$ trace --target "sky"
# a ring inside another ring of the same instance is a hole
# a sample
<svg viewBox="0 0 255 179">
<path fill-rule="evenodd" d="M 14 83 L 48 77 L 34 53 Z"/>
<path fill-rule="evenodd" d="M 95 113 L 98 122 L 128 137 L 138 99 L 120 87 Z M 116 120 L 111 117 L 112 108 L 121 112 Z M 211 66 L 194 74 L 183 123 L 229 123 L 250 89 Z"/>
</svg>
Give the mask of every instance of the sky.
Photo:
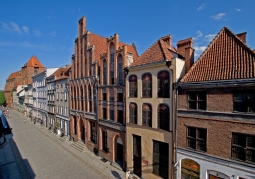
<svg viewBox="0 0 255 179">
<path fill-rule="evenodd" d="M 46 68 L 61 67 L 71 63 L 71 57 L 74 52 L 74 41 L 77 36 L 78 30 L 78 21 L 82 16 L 86 16 L 86 29 L 94 33 L 107 38 L 117 33 L 121 42 L 129 44 L 135 43 L 139 56 L 156 41 L 161 37 L 168 35 L 172 35 L 172 43 L 175 48 L 178 41 L 191 37 L 193 38 L 193 47 L 195 50 L 195 60 L 199 57 L 216 35 L 225 25 L 235 34 L 247 32 L 247 38 L 246 43 L 251 49 L 255 49 L 255 0 L 249 0 L 242 1 L 238 0 L 214 0 L 212 1 L 198 0 L 109 0 L 42 0 L 0 0 L 0 60 L 1 64 L 0 81 L 0 90 L 4 89 L 6 80 L 11 73 L 19 70 L 34 54 Z"/>
</svg>

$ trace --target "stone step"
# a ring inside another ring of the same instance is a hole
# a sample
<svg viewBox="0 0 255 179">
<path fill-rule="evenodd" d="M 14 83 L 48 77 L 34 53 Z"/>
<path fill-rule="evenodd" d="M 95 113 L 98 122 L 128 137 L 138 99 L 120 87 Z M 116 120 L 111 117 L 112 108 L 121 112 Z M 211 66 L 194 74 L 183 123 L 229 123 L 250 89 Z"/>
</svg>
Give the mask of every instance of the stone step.
<svg viewBox="0 0 255 179">
<path fill-rule="evenodd" d="M 85 145 L 82 141 L 78 141 L 71 144 L 71 146 L 77 150 L 81 152 L 83 152 L 83 150 L 85 146 Z"/>
</svg>

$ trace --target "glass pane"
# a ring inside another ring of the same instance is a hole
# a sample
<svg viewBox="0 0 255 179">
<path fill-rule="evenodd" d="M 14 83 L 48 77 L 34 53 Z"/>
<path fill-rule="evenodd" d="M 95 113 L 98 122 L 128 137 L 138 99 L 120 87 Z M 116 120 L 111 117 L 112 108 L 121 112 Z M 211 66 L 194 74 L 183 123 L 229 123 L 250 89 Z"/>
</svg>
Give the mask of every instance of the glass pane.
<svg viewBox="0 0 255 179">
<path fill-rule="evenodd" d="M 189 100 L 196 100 L 196 94 L 194 93 L 190 93 L 189 96 Z"/>
<path fill-rule="evenodd" d="M 248 98 L 248 101 L 255 101 L 255 93 L 249 93 L 247 94 Z"/>
<path fill-rule="evenodd" d="M 246 98 L 246 94 L 240 93 L 235 93 L 235 100 L 245 100 Z"/>
<path fill-rule="evenodd" d="M 255 137 L 253 136 L 247 136 L 246 138 L 247 142 L 245 143 L 247 143 L 247 147 L 255 148 Z"/>
<path fill-rule="evenodd" d="M 233 146 L 232 147 L 232 157 L 235 158 L 242 160 L 245 160 L 245 152 L 244 148 Z"/>
<path fill-rule="evenodd" d="M 248 161 L 255 162 L 255 150 L 249 149 L 247 149 L 246 154 L 246 160 Z"/>
<path fill-rule="evenodd" d="M 191 138 L 187 138 L 187 143 L 188 147 L 195 149 L 196 149 L 196 139 Z"/>
<path fill-rule="evenodd" d="M 247 108 L 245 104 L 246 103 L 240 102 L 234 102 L 234 111 L 242 112 L 246 112 L 247 111 L 246 107 Z"/>
<path fill-rule="evenodd" d="M 206 110 L 206 101 L 198 101 L 197 105 L 198 103 L 198 109 L 202 110 Z"/>
<path fill-rule="evenodd" d="M 196 109 L 196 101 L 189 101 L 189 109 Z"/>
<path fill-rule="evenodd" d="M 206 100 L 206 95 L 203 91 L 203 93 L 198 93 L 198 100 Z"/>
<path fill-rule="evenodd" d="M 188 127 L 188 136 L 196 138 L 196 128 L 190 127 Z"/>
<path fill-rule="evenodd" d="M 198 138 L 206 140 L 206 129 L 197 129 L 197 136 Z"/>
</svg>

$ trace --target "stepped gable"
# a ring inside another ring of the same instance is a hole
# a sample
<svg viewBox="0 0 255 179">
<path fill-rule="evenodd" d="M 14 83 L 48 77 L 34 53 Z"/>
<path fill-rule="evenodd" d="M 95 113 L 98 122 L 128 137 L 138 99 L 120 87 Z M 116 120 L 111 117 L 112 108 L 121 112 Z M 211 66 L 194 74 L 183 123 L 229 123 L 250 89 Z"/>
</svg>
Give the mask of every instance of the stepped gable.
<svg viewBox="0 0 255 179">
<path fill-rule="evenodd" d="M 133 62 L 130 66 L 137 66 L 146 64 L 150 63 L 157 62 L 164 60 L 166 60 L 170 61 L 173 57 L 173 56 L 170 51 L 170 49 L 173 51 L 177 51 L 170 45 L 172 41 L 168 41 L 168 43 L 165 41 L 166 37 L 163 37 L 158 40 L 145 51 L 142 55 L 138 57 L 138 59 Z M 171 36 L 167 36 L 170 37 L 171 39 Z"/>
<path fill-rule="evenodd" d="M 44 68 L 44 67 L 41 63 L 36 56 L 32 56 L 29 60 L 24 66 L 25 67 L 35 67 Z"/>
<path fill-rule="evenodd" d="M 255 55 L 254 51 L 249 48 L 245 43 L 243 39 L 239 38 L 226 27 L 223 27 L 206 49 L 198 59 L 196 63 L 192 66 L 190 70 L 183 78 L 180 82 L 191 82 L 208 81 L 227 80 L 238 79 L 255 78 Z"/>
<path fill-rule="evenodd" d="M 10 75 L 7 79 L 7 80 L 14 79 L 17 75 L 18 77 L 18 75 L 20 71 L 16 71 L 18 72 L 11 73 Z"/>
<path fill-rule="evenodd" d="M 126 47 L 127 45 L 127 52 L 129 52 L 133 54 L 133 58 L 135 61 L 138 57 L 138 53 L 136 49 L 135 44 L 131 45 L 120 42 L 119 43 L 120 48 L 121 47 L 125 45 Z"/>
<path fill-rule="evenodd" d="M 106 53 L 107 51 L 107 39 L 101 36 L 94 34 L 90 32 L 90 38 L 89 36 L 90 40 L 89 38 L 90 45 L 95 45 L 95 50 L 94 48 L 95 53 L 92 60 L 95 61 L 95 60 L 99 60 L 100 58 L 100 54 Z"/>
</svg>

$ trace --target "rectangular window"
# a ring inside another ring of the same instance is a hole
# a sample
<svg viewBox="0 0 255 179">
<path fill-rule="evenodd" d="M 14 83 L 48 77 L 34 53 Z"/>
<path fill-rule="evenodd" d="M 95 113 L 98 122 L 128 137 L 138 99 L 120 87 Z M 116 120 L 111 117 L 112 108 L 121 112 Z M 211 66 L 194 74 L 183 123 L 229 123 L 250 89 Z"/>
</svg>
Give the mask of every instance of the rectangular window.
<svg viewBox="0 0 255 179">
<path fill-rule="evenodd" d="M 123 111 L 122 110 L 118 110 L 118 122 L 122 124 L 123 124 Z"/>
<path fill-rule="evenodd" d="M 207 129 L 191 127 L 187 127 L 187 147 L 190 148 L 200 151 L 202 151 L 206 152 L 206 147 L 207 133 Z"/>
<path fill-rule="evenodd" d="M 108 132 L 104 131 L 102 133 L 102 147 L 103 151 L 108 152 L 107 143 L 107 133 Z"/>
<path fill-rule="evenodd" d="M 106 119 L 107 119 L 107 108 L 103 108 L 103 118 Z"/>
<path fill-rule="evenodd" d="M 110 120 L 114 121 L 114 110 L 110 110 Z"/>
<path fill-rule="evenodd" d="M 255 93 L 253 92 L 236 92 L 234 95 L 234 111 L 240 112 L 255 113 Z"/>
<path fill-rule="evenodd" d="M 193 92 L 188 95 L 189 109 L 204 110 L 206 110 L 206 93 L 204 92 Z"/>
<path fill-rule="evenodd" d="M 142 124 L 146 126 L 152 127 L 152 119 L 151 116 L 152 118 L 151 111 L 147 111 L 143 110 L 142 113 Z"/>
<path fill-rule="evenodd" d="M 118 102 L 123 102 L 123 93 L 118 93 L 118 94 L 117 98 Z"/>
<path fill-rule="evenodd" d="M 107 93 L 103 93 L 103 101 L 107 101 Z"/>
<path fill-rule="evenodd" d="M 153 173 L 154 173 L 164 178 L 168 178 L 168 174 L 169 166 L 168 168 L 169 158 L 169 149 L 168 151 L 169 145 L 166 143 L 165 143 L 157 141 L 153 141 Z"/>
<path fill-rule="evenodd" d="M 242 134 L 237 133 L 233 133 L 232 136 L 232 158 L 235 159 L 240 160 L 251 163 L 255 163 L 255 137 L 254 135 Z"/>
<path fill-rule="evenodd" d="M 142 97 L 147 98 L 148 97 L 152 97 L 152 89 L 151 82 L 142 82 Z"/>
<path fill-rule="evenodd" d="M 59 92 L 57 92 L 57 100 L 59 100 Z"/>
<path fill-rule="evenodd" d="M 91 142 L 96 143 L 96 127 L 95 122 L 91 122 Z"/>
<path fill-rule="evenodd" d="M 64 95 L 64 100 L 67 101 L 67 92 L 65 92 Z"/>
</svg>

